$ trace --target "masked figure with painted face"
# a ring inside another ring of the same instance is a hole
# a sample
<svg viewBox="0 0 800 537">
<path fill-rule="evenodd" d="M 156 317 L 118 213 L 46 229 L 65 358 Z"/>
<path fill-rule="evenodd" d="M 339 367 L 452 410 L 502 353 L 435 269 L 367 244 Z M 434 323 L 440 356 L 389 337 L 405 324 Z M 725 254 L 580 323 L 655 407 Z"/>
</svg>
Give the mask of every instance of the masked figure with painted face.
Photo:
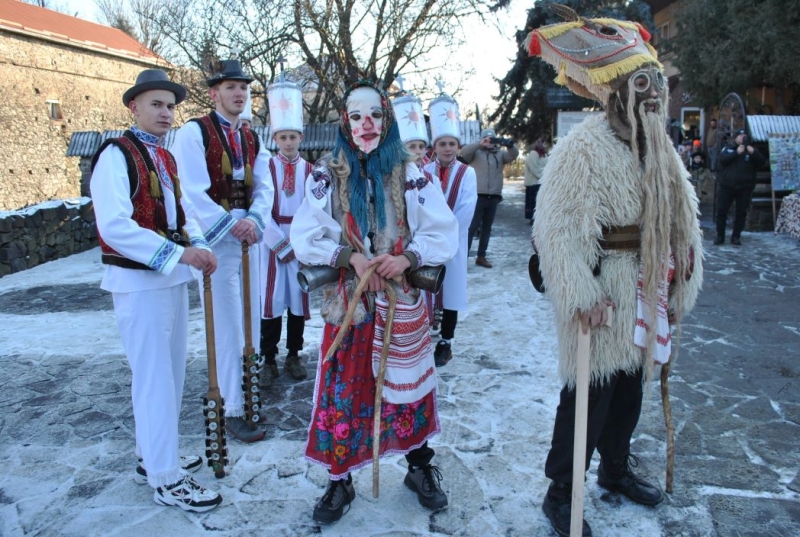
<svg viewBox="0 0 800 537">
<path fill-rule="evenodd" d="M 644 382 L 651 377 L 654 363 L 665 363 L 670 359 L 671 325 L 677 324 L 693 307 L 702 281 L 702 249 L 695 194 L 685 169 L 665 132 L 668 88 L 654 49 L 648 45 L 649 34 L 638 24 L 608 19 L 587 19 L 560 5 L 557 11 L 569 21 L 536 29 L 528 36 L 528 51 L 554 66 L 559 74 L 555 81 L 604 104 L 605 114 L 585 120 L 556 145 L 544 169 L 533 228 L 533 243 L 538 252 L 547 296 L 554 305 L 560 352 L 559 371 L 563 384 L 544 474 L 552 480 L 542 507 L 557 534 L 569 536 L 572 483 L 585 475 L 572 476 L 576 391 L 576 349 L 579 329 L 591 330 L 591 345 L 586 470 L 595 449 L 601 454 L 597 477 L 598 486 L 627 496 L 632 502 L 653 506 L 663 501 L 662 491 L 632 472 L 638 461 L 630 452 L 630 442 L 641 412 Z M 612 326 L 604 326 L 608 305 L 615 308 Z M 592 534 L 584 521 L 583 536 Z"/>
<path fill-rule="evenodd" d="M 420 266 L 444 264 L 457 253 L 458 225 L 442 194 L 411 161 L 399 134 L 394 114 L 383 90 L 364 80 L 347 89 L 338 137 L 332 154 L 318 162 L 305 184 L 305 197 L 295 216 L 290 236 L 297 260 L 306 265 L 326 265 L 341 269 L 341 279 L 324 287 L 321 314 L 325 322 L 306 457 L 330 470 L 329 486 L 314 508 L 313 518 L 320 522 L 335 522 L 356 496 L 350 472 L 369 464 L 372 456 L 375 377 L 389 305 L 383 289 L 392 285 L 397 297 L 381 412 L 380 454 L 405 454 L 409 467 L 404 481 L 426 508 L 437 509 L 447 506 L 447 498 L 440 487 L 441 471 L 431 463 L 434 452 L 426 442 L 441 430 L 435 403 L 436 374 L 430 340 L 428 315 L 418 289 L 411 287 L 403 274 Z M 343 342 L 328 360 L 322 360 L 338 332 L 358 281 L 372 265 L 377 267 L 361 297 Z"/>
</svg>

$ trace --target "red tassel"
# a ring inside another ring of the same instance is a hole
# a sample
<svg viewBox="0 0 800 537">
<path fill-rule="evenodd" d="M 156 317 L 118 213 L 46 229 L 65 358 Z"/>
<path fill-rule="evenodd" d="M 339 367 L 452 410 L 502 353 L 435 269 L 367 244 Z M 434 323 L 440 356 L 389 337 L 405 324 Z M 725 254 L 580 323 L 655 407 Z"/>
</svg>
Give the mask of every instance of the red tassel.
<svg viewBox="0 0 800 537">
<path fill-rule="evenodd" d="M 541 45 L 539 41 L 538 34 L 534 32 L 531 34 L 529 43 L 528 50 L 530 56 L 535 56 L 537 57 L 541 55 Z"/>
<path fill-rule="evenodd" d="M 645 42 L 650 42 L 652 36 L 651 35 L 640 23 L 636 23 L 637 26 L 639 30 L 640 35 L 641 35 Z"/>
</svg>

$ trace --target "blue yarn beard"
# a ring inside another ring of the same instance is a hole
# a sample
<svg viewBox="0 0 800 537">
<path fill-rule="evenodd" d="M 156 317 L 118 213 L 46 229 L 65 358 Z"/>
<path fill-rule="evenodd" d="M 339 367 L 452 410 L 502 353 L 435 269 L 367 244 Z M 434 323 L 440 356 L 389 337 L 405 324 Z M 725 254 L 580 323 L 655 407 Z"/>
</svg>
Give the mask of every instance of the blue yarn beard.
<svg viewBox="0 0 800 537">
<path fill-rule="evenodd" d="M 409 155 L 399 135 L 397 124 L 393 122 L 383 142 L 374 150 L 368 154 L 353 148 L 342 129 L 339 130 L 337 140 L 332 153 L 337 159 L 341 153 L 347 161 L 350 169 L 349 185 L 350 189 L 350 210 L 358 229 L 361 238 L 366 237 L 369 232 L 367 178 L 371 179 L 374 187 L 375 195 L 375 208 L 378 231 L 383 230 L 386 225 L 384 178 L 389 178 L 394 168 L 398 165 L 403 165 L 409 160 Z"/>
</svg>

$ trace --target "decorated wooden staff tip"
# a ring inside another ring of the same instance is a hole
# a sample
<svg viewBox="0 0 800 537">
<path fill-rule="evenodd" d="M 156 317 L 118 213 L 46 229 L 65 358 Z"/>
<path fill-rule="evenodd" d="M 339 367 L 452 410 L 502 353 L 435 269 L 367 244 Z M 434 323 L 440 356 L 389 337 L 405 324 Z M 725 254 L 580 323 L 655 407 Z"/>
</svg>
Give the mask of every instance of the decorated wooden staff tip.
<svg viewBox="0 0 800 537">
<path fill-rule="evenodd" d="M 260 418 L 259 411 L 261 407 L 260 402 L 259 379 L 260 372 L 259 357 L 255 352 L 252 340 L 252 325 L 250 295 L 250 278 L 249 245 L 246 241 L 242 243 L 242 270 L 244 335 L 245 339 L 242 360 L 242 388 L 244 395 L 244 419 L 251 429 L 255 429 Z"/>
<path fill-rule="evenodd" d="M 208 463 L 217 479 L 225 476 L 225 468 L 228 463 L 225 430 L 224 403 L 218 386 L 216 366 L 213 307 L 210 275 L 203 275 L 206 342 L 208 360 L 207 364 L 209 385 L 207 394 L 203 401 L 203 411 L 206 427 L 206 455 Z"/>
</svg>

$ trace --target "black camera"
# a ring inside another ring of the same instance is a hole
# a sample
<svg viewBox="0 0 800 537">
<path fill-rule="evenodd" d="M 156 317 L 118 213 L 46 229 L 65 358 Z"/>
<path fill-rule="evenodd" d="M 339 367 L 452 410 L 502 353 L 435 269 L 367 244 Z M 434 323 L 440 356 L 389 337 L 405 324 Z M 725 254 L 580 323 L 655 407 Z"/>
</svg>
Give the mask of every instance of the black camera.
<svg viewBox="0 0 800 537">
<path fill-rule="evenodd" d="M 497 137 L 490 137 L 489 139 L 490 143 L 506 147 L 511 147 L 515 144 L 515 140 L 503 138 Z"/>
</svg>

